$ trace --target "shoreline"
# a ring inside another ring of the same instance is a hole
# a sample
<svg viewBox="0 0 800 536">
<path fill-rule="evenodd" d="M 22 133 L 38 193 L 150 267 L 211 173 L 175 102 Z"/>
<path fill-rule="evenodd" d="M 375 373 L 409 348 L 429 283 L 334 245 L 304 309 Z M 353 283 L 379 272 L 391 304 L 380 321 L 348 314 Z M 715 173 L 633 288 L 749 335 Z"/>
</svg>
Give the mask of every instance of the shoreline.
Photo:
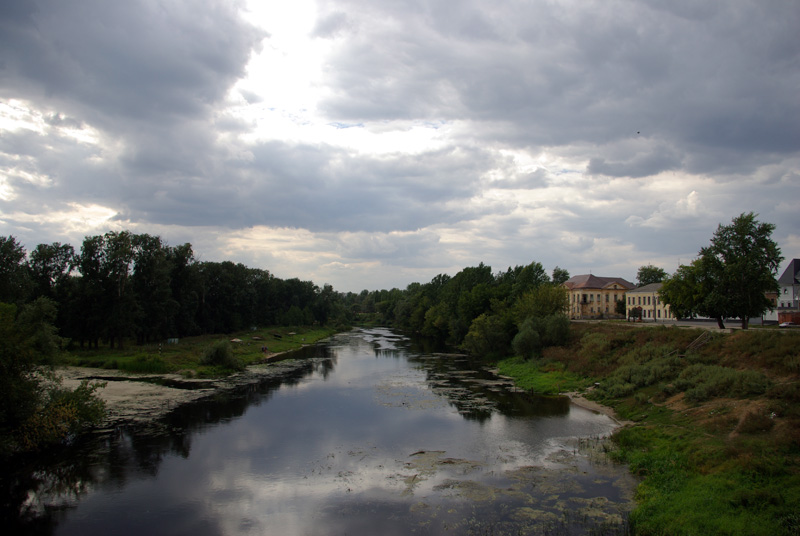
<svg viewBox="0 0 800 536">
<path fill-rule="evenodd" d="M 163 417 L 179 406 L 198 401 L 216 394 L 285 374 L 296 370 L 303 363 L 288 359 L 279 359 L 286 351 L 269 356 L 257 364 L 248 366 L 244 371 L 219 378 L 188 378 L 178 373 L 154 374 L 138 374 L 112 369 L 68 366 L 57 368 L 56 374 L 64 388 L 75 389 L 82 381 L 105 382 L 105 387 L 98 389 L 95 394 L 106 404 L 106 416 L 96 429 L 106 429 L 124 425 L 149 424 Z"/>
<path fill-rule="evenodd" d="M 564 393 L 560 393 L 560 396 L 566 396 L 569 398 L 571 403 L 579 407 L 602 414 L 610 418 L 620 427 L 628 426 L 634 424 L 634 422 L 620 419 L 613 408 L 609 407 L 588 399 L 583 394 L 576 392 L 566 392 Z"/>
<path fill-rule="evenodd" d="M 224 391 L 255 383 L 296 370 L 302 363 L 280 358 L 286 351 L 269 356 L 260 363 L 248 366 L 244 371 L 220 378 L 188 378 L 178 373 L 156 374 L 137 374 L 111 369 L 67 366 L 59 368 L 56 372 L 64 387 L 74 389 L 84 380 L 105 382 L 105 387 L 97 390 L 96 394 L 106 404 L 106 415 L 99 429 L 106 429 L 128 424 L 147 424 L 160 419 L 179 406 L 198 401 Z M 564 392 L 557 395 L 568 397 L 571 404 L 609 417 L 620 427 L 630 425 L 634 422 L 620 419 L 612 408 L 588 399 L 580 392 Z"/>
</svg>

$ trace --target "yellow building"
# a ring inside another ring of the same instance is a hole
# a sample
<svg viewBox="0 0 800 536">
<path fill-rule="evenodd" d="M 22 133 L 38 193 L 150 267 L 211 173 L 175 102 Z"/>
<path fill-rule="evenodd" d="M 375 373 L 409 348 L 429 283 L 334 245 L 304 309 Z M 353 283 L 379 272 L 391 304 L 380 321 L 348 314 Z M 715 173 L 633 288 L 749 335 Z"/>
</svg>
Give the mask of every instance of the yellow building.
<svg viewBox="0 0 800 536">
<path fill-rule="evenodd" d="M 673 320 L 674 318 L 668 305 L 662 302 L 658 293 L 663 283 L 653 283 L 628 291 L 626 295 L 626 304 L 627 318 L 639 318 L 638 311 L 640 308 L 642 321 L 654 321 Z"/>
<path fill-rule="evenodd" d="M 635 288 L 633 284 L 621 278 L 615 277 L 602 277 L 588 274 L 570 277 L 564 284 L 569 294 L 569 309 L 568 316 L 572 319 L 605 318 L 622 318 L 616 311 L 616 302 L 624 301 L 626 292 Z"/>
</svg>

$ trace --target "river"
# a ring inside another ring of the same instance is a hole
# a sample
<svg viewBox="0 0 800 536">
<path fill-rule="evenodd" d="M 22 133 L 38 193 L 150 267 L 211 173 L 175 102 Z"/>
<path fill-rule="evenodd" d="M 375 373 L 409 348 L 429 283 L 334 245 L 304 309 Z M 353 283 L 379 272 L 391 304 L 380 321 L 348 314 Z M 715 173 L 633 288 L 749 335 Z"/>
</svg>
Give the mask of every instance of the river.
<svg viewBox="0 0 800 536">
<path fill-rule="evenodd" d="M 297 352 L 291 360 L 273 365 L 277 373 L 261 382 L 180 407 L 152 426 L 101 432 L 50 455 L 3 469 L 3 522 L 18 533 L 68 535 L 105 534 L 148 536 L 181 534 L 204 535 L 274 534 L 278 535 L 533 534 L 625 534 L 634 481 L 625 469 L 606 460 L 602 439 L 616 427 L 610 418 L 570 404 L 566 397 L 536 397 L 516 391 L 512 385 L 462 356 L 428 352 L 389 329 L 356 329 Z"/>
</svg>

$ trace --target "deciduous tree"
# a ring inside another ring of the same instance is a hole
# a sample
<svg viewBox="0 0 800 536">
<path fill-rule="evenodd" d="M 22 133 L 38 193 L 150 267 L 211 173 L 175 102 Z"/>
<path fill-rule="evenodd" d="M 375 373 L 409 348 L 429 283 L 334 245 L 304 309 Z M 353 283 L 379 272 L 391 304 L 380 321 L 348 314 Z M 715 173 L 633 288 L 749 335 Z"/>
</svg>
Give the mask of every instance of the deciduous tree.
<svg viewBox="0 0 800 536">
<path fill-rule="evenodd" d="M 675 316 L 682 317 L 697 314 L 717 319 L 718 325 L 724 328 L 723 319 L 727 317 L 737 317 L 741 319 L 742 328 L 747 330 L 750 317 L 761 316 L 771 305 L 765 293 L 779 289 L 776 276 L 782 258 L 778 246 L 771 238 L 775 225 L 756 221 L 756 215 L 751 212 L 734 218 L 731 224 L 726 226 L 720 225 L 712 238 L 710 245 L 701 249 L 699 257 L 688 266 L 680 266 L 677 272 L 665 282 L 660 293 L 662 300 L 669 304 Z"/>
<path fill-rule="evenodd" d="M 741 319 L 743 329 L 747 329 L 749 318 L 762 315 L 772 305 L 765 293 L 778 290 L 777 273 L 780 263 L 783 259 L 777 243 L 772 240 L 771 235 L 775 228 L 775 224 L 758 222 L 754 213 L 750 212 L 734 218 L 731 224 L 726 226 L 720 225 L 714 235 L 709 246 L 699 252 L 704 261 L 702 265 L 713 281 L 710 292 L 705 300 L 719 305 L 726 313 Z"/>
<path fill-rule="evenodd" d="M 0 237 L 0 302 L 22 304 L 28 292 L 29 282 L 25 264 L 26 252 L 23 246 L 12 236 Z"/>
<path fill-rule="evenodd" d="M 637 273 L 637 285 L 642 286 L 654 283 L 658 283 L 663 281 L 668 277 L 668 273 L 662 268 L 650 264 L 645 266 L 640 267 Z"/>
<path fill-rule="evenodd" d="M 571 278 L 569 272 L 565 269 L 556 266 L 552 272 L 552 280 L 553 284 L 557 285 L 561 285 Z"/>
</svg>

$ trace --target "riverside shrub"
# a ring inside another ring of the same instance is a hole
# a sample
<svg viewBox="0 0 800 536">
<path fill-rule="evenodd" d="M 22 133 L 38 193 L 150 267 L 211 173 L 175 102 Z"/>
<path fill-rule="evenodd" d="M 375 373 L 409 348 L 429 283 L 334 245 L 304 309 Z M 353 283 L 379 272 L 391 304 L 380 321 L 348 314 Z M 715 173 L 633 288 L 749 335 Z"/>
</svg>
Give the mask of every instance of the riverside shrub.
<svg viewBox="0 0 800 536">
<path fill-rule="evenodd" d="M 222 340 L 215 343 L 206 350 L 201 360 L 202 365 L 214 366 L 232 370 L 244 370 L 244 364 L 234 356 L 231 344 L 226 340 Z"/>
<path fill-rule="evenodd" d="M 744 397 L 764 394 L 769 388 L 771 384 L 767 377 L 758 371 L 750 370 L 738 370 L 716 365 L 694 364 L 687 367 L 679 376 L 675 384 L 677 389 L 686 391 L 686 399 L 692 402 L 701 402 L 717 396 L 734 397 Z"/>
</svg>

